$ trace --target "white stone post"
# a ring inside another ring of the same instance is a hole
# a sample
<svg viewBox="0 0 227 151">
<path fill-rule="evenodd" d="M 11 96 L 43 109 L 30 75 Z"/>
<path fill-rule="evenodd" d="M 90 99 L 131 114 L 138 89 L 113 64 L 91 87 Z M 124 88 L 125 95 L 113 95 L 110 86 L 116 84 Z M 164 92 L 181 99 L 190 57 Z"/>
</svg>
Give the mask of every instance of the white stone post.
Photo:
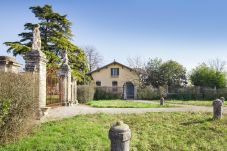
<svg viewBox="0 0 227 151">
<path fill-rule="evenodd" d="M 131 130 L 130 130 L 128 125 L 123 123 L 122 121 L 119 121 L 111 127 L 109 131 L 109 138 L 111 141 L 111 149 L 109 150 L 114 151 L 129 151 L 129 148 L 131 136 Z"/>
<path fill-rule="evenodd" d="M 23 57 L 25 61 L 25 71 L 34 73 L 34 74 L 38 76 L 38 86 L 37 90 L 38 95 L 37 96 L 39 103 L 38 103 L 40 111 L 40 115 L 38 116 L 43 116 L 44 114 L 45 113 L 42 111 L 46 111 L 46 66 L 47 60 L 45 55 L 41 50 L 41 41 L 39 27 L 40 26 L 36 27 L 35 28 L 33 32 L 33 39 L 32 50 L 25 54 Z"/>
</svg>

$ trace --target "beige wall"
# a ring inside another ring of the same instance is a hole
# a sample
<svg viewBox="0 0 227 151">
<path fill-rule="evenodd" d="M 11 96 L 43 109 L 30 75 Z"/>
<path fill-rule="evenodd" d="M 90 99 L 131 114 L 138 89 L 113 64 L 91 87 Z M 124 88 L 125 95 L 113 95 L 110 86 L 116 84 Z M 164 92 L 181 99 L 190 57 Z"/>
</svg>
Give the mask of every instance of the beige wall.
<svg viewBox="0 0 227 151">
<path fill-rule="evenodd" d="M 129 81 L 133 83 L 134 85 L 138 85 L 139 83 L 139 78 L 135 71 L 131 70 L 131 71 L 127 68 L 120 66 L 122 65 L 116 64 L 112 64 L 105 68 L 101 69 L 99 70 L 101 71 L 97 71 L 91 74 L 93 79 L 92 83 L 95 87 L 96 83 L 96 81 L 101 81 L 101 86 L 105 86 L 112 87 L 112 81 L 117 81 L 119 87 L 123 87 L 123 85 L 124 83 Z M 119 68 L 119 76 L 117 77 L 112 77 L 111 74 L 111 68 Z"/>
<path fill-rule="evenodd" d="M 0 65 L 0 71 L 6 72 L 10 72 L 17 73 L 19 72 L 19 67 L 21 66 L 17 65 L 9 64 L 3 64 L 5 65 Z"/>
</svg>

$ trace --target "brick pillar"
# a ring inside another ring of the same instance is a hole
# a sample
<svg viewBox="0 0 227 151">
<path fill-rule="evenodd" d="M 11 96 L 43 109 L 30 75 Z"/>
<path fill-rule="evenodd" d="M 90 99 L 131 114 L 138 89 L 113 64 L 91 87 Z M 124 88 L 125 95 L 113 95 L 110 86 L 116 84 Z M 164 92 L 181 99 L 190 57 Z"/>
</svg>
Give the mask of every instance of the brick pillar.
<svg viewBox="0 0 227 151">
<path fill-rule="evenodd" d="M 30 72 L 31 72 L 37 75 L 38 79 L 38 95 L 37 95 L 39 103 L 38 102 L 40 110 L 41 109 L 46 107 L 46 65 L 47 61 L 46 57 L 44 53 L 38 50 L 34 50 L 30 51 L 24 55 L 25 65 L 25 71 Z"/>
<path fill-rule="evenodd" d="M 62 105 L 67 106 L 71 104 L 72 104 L 71 91 L 72 93 L 71 86 L 71 70 L 68 64 L 62 64 L 60 68 L 59 77 L 60 75 L 59 89 L 60 87 L 60 100 L 62 104 Z"/>
</svg>

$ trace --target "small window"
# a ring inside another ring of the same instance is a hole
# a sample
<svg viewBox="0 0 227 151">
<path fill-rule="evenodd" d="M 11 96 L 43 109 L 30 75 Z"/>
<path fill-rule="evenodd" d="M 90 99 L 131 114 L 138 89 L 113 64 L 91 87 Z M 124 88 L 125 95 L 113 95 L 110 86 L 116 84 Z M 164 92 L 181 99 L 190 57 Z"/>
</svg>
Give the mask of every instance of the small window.
<svg viewBox="0 0 227 151">
<path fill-rule="evenodd" d="M 117 85 L 118 87 L 118 82 L 116 81 L 112 81 L 112 92 L 114 93 L 118 92 L 118 88 Z"/>
<path fill-rule="evenodd" d="M 96 81 L 96 86 L 101 86 L 101 81 Z"/>
<path fill-rule="evenodd" d="M 118 86 L 118 82 L 117 81 L 113 81 L 112 84 L 113 87 L 117 87 Z"/>
<path fill-rule="evenodd" d="M 119 68 L 111 68 L 111 76 L 119 76 Z"/>
</svg>

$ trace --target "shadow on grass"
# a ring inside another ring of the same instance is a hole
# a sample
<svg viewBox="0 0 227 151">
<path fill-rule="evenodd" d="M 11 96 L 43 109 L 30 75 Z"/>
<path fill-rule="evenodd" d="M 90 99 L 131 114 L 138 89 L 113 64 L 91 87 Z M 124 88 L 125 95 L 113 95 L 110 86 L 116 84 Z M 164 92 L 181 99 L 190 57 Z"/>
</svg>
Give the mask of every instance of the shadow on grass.
<svg viewBox="0 0 227 151">
<path fill-rule="evenodd" d="M 209 119 L 201 120 L 196 120 L 185 122 L 179 124 L 181 125 L 188 126 L 189 125 L 198 124 L 202 124 L 206 122 L 209 122 L 214 121 L 213 118 L 207 118 Z"/>
</svg>

